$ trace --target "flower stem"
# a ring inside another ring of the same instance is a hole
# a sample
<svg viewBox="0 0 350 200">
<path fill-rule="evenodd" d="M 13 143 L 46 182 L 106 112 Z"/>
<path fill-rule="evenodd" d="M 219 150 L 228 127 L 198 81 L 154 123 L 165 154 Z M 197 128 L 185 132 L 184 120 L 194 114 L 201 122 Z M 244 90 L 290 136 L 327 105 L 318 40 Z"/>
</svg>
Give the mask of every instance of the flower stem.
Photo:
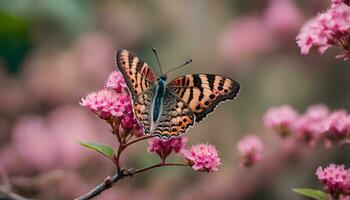
<svg viewBox="0 0 350 200">
<path fill-rule="evenodd" d="M 150 135 L 142 137 L 141 137 L 130 142 L 125 145 L 128 146 L 132 144 L 143 140 L 148 139 L 155 137 L 154 135 Z"/>
<path fill-rule="evenodd" d="M 134 171 L 133 174 L 135 174 L 150 170 L 155 168 L 169 166 L 188 166 L 187 164 L 179 163 L 158 163 L 160 164 L 153 165 L 139 169 Z"/>
<path fill-rule="evenodd" d="M 136 174 L 143 172 L 160 167 L 173 166 L 188 166 L 188 165 L 181 163 L 160 163 L 158 164 L 157 164 L 142 168 L 135 170 L 131 169 L 127 170 L 120 170 L 118 171 L 111 177 L 106 178 L 104 182 L 99 184 L 95 187 L 89 192 L 75 199 L 76 200 L 88 200 L 93 198 L 99 195 L 104 191 L 110 188 L 117 182 L 125 177 L 131 177 Z"/>
</svg>

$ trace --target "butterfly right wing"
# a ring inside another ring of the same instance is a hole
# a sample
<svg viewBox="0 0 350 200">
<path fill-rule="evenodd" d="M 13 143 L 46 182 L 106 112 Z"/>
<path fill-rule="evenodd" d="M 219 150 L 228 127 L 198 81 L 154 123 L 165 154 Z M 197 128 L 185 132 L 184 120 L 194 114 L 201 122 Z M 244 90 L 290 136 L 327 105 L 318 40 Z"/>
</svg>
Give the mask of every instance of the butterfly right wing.
<svg viewBox="0 0 350 200">
<path fill-rule="evenodd" d="M 126 50 L 121 50 L 117 50 L 116 59 L 117 66 L 123 76 L 131 94 L 134 102 L 137 101 L 138 96 L 142 94 L 146 91 L 152 86 L 154 86 L 156 79 L 154 74 L 150 68 L 149 68 L 148 64 L 143 61 L 132 53 Z"/>
<path fill-rule="evenodd" d="M 164 102 L 162 112 L 157 125 L 152 133 L 153 134 L 160 138 L 164 138 L 168 139 L 172 137 L 178 137 L 186 132 L 188 128 L 194 124 L 194 114 L 190 108 L 182 99 L 178 97 L 167 87 L 164 98 Z"/>
</svg>

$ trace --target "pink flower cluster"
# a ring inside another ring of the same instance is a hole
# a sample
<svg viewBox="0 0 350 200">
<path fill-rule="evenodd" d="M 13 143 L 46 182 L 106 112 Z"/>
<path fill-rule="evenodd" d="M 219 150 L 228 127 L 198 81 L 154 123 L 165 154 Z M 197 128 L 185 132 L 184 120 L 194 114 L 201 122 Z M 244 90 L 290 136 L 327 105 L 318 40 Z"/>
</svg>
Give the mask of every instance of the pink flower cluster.
<svg viewBox="0 0 350 200">
<path fill-rule="evenodd" d="M 348 195 L 350 191 L 350 171 L 349 169 L 345 169 L 345 166 L 343 165 L 330 164 L 328 167 L 324 168 L 320 167 L 317 169 L 316 174 L 319 180 L 324 184 L 325 188 L 325 189 L 332 197 L 336 197 L 340 195 L 342 195 L 342 199 L 349 199 Z"/>
<path fill-rule="evenodd" d="M 127 87 L 124 79 L 122 75 L 119 71 L 113 71 L 109 76 L 109 77 L 106 82 L 106 87 L 113 89 L 117 92 L 120 92 L 127 91 Z"/>
<path fill-rule="evenodd" d="M 288 135 L 291 131 L 291 125 L 296 121 L 298 117 L 298 113 L 295 109 L 288 105 L 284 105 L 277 107 L 273 107 L 269 109 L 263 118 L 264 123 L 267 128 L 271 128 L 274 129 L 283 136 L 284 136 Z"/>
<path fill-rule="evenodd" d="M 237 147 L 239 153 L 240 159 L 240 165 L 243 167 L 249 167 L 254 165 L 257 161 L 261 160 L 263 148 L 263 145 L 260 139 L 256 136 L 252 134 L 245 137 L 238 142 Z"/>
<path fill-rule="evenodd" d="M 141 136 L 143 131 L 142 130 L 134 116 L 132 107 L 132 103 L 124 80 L 122 76 L 119 71 L 113 71 L 110 75 L 106 83 L 106 87 L 99 91 L 90 93 L 86 97 L 81 99 L 80 105 L 84 106 L 88 108 L 101 118 L 108 121 L 114 121 L 111 119 L 119 119 L 121 125 L 123 129 L 133 129 L 136 136 Z"/>
<path fill-rule="evenodd" d="M 332 0 L 332 7 L 325 11 L 312 18 L 304 24 L 296 38 L 298 46 L 301 48 L 301 54 L 307 54 L 312 46 L 318 47 L 320 53 L 324 53 L 329 47 L 334 46 L 342 48 L 343 50 L 342 54 L 338 55 L 337 58 L 344 58 L 344 61 L 350 57 L 350 52 L 349 48 L 350 42 L 350 7 L 338 0 Z"/>
<path fill-rule="evenodd" d="M 150 153 L 154 153 L 158 154 L 162 161 L 166 161 L 165 160 L 172 152 L 179 153 L 182 151 L 187 141 L 187 138 L 185 137 L 179 137 L 177 138 L 171 138 L 168 140 L 156 138 L 151 138 L 153 139 L 149 140 L 149 145 L 148 150 Z"/>
<path fill-rule="evenodd" d="M 184 156 L 187 161 L 192 168 L 197 171 L 213 172 L 218 170 L 218 166 L 221 164 L 219 156 L 215 146 L 208 144 L 200 144 L 192 146 L 190 149 L 184 151 Z"/>
<path fill-rule="evenodd" d="M 350 117 L 348 113 L 344 110 L 338 110 L 331 112 L 329 110 L 325 105 L 313 105 L 308 108 L 306 112 L 302 115 L 296 115 L 297 111 L 289 106 L 281 106 L 272 108 L 268 110 L 264 117 L 264 123 L 267 128 L 271 128 L 279 134 L 285 136 L 286 130 L 294 136 L 300 139 L 302 139 L 313 145 L 314 145 L 319 141 L 323 141 L 326 146 L 329 147 L 336 144 L 342 144 L 346 142 L 350 136 Z"/>
<path fill-rule="evenodd" d="M 152 138 L 149 142 L 148 152 L 152 153 L 156 153 L 164 163 L 166 159 L 171 153 L 182 153 L 182 154 L 187 162 L 187 164 L 197 171 L 213 172 L 218 170 L 218 166 L 221 164 L 219 156 L 215 146 L 207 144 L 203 144 L 193 145 L 190 149 L 186 149 L 185 146 L 187 141 L 187 137 L 180 137 L 176 138 L 171 138 L 168 140 L 156 138 Z"/>
</svg>

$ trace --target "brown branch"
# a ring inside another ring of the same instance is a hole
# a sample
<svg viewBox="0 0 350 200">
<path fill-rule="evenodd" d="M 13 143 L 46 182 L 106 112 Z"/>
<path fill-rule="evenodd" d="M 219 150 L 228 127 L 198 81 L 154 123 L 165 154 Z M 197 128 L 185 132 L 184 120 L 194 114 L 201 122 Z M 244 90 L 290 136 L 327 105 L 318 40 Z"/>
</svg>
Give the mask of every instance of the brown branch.
<svg viewBox="0 0 350 200">
<path fill-rule="evenodd" d="M 5 198 L 3 199 L 14 200 L 32 200 L 30 199 L 29 199 L 14 193 L 8 191 L 3 188 L 0 187 L 0 199 Z"/>
<path fill-rule="evenodd" d="M 147 136 L 141 137 L 130 142 L 125 145 L 128 146 L 132 144 L 143 140 L 148 139 L 155 137 L 155 135 L 149 135 Z"/>
<path fill-rule="evenodd" d="M 99 195 L 104 191 L 110 188 L 114 185 L 120 180 L 126 177 L 131 177 L 136 174 L 150 170 L 155 168 L 169 166 L 187 166 L 189 165 L 178 163 L 162 163 L 150 166 L 136 170 L 131 169 L 127 170 L 121 170 L 116 172 L 116 174 L 111 177 L 107 177 L 104 182 L 98 185 L 89 192 L 88 193 L 77 198 L 74 200 L 88 200 L 93 198 Z"/>
</svg>

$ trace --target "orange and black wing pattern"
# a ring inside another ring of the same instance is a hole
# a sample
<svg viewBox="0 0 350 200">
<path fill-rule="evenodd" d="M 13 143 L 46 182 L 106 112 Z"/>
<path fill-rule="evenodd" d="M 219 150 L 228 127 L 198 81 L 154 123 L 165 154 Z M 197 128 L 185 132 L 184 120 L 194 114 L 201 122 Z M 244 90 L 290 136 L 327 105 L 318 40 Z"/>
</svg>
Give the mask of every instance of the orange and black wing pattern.
<svg viewBox="0 0 350 200">
<path fill-rule="evenodd" d="M 228 100 L 233 100 L 238 94 L 240 89 L 240 85 L 235 81 L 229 78 L 223 76 L 210 74 L 193 74 L 179 77 L 169 83 L 168 82 L 168 87 L 184 101 L 190 107 L 193 112 L 195 116 L 195 121 L 199 122 L 205 118 L 209 114 L 214 111 L 215 107 L 221 102 Z"/>
<path fill-rule="evenodd" d="M 121 73 L 122 73 L 128 87 L 132 95 L 133 100 L 137 102 L 137 97 L 142 94 L 152 86 L 155 85 L 156 77 L 148 65 L 148 64 L 143 61 L 132 53 L 126 50 L 117 50 L 116 59 L 117 66 Z"/>
</svg>

